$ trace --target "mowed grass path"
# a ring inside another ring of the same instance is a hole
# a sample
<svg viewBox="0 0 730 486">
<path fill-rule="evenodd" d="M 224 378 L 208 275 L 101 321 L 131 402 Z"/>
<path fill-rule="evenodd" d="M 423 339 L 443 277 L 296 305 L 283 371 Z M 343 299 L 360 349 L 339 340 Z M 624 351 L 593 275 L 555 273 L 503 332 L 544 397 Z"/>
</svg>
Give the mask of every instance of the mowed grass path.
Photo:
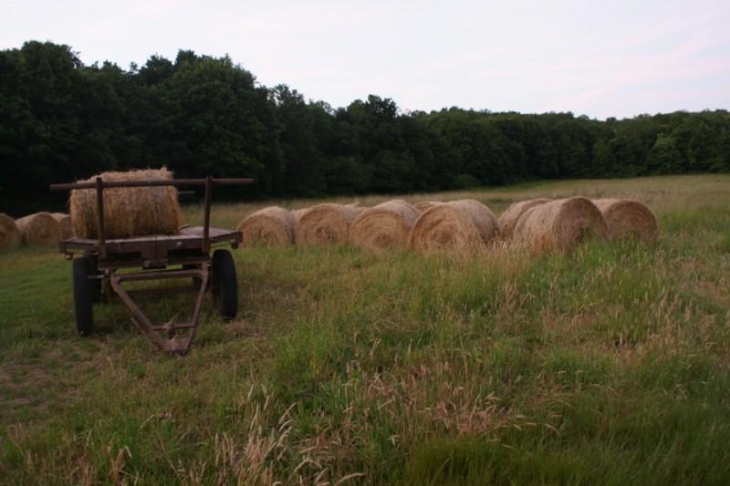
<svg viewBox="0 0 730 486">
<path fill-rule="evenodd" d="M 325 484 L 730 484 L 730 177 L 714 175 L 603 181 L 555 182 L 493 190 L 406 197 L 411 202 L 475 197 L 500 214 L 512 201 L 535 197 L 632 197 L 646 202 L 657 214 L 662 235 L 655 246 L 590 242 L 570 255 L 533 255 L 504 245 L 480 256 L 416 255 L 403 251 L 377 255 L 344 246 L 324 249 L 248 249 L 234 251 L 239 273 L 241 314 L 236 322 L 222 323 L 207 305 L 191 353 L 179 359 L 153 350 L 131 324 L 127 310 L 118 301 L 94 308 L 98 331 L 90 338 L 76 337 L 72 314 L 70 264 L 54 249 L 26 249 L 0 254 L 0 482 L 7 484 Z M 147 301 L 150 314 L 164 321 L 189 306 L 189 295 Z M 231 228 L 260 205 L 216 205 L 214 224 Z M 280 201 L 292 210 L 315 201 Z M 200 220 L 199 207 L 186 210 L 192 224 Z M 387 199 L 360 198 L 367 205 Z"/>
</svg>

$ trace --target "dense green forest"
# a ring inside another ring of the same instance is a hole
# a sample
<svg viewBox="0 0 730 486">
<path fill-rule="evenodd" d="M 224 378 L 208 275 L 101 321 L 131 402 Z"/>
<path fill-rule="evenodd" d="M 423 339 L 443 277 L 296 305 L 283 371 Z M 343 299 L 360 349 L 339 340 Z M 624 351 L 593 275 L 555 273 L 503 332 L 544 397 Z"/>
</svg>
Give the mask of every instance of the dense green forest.
<svg viewBox="0 0 730 486">
<path fill-rule="evenodd" d="M 18 215 L 64 199 L 48 192 L 48 184 L 85 178 L 102 171 L 167 166 L 179 177 L 221 176 L 255 177 L 256 188 L 237 192 L 243 197 L 254 198 L 432 191 L 557 178 L 630 177 L 642 175 L 730 171 L 730 114 L 726 110 L 645 115 L 629 119 L 600 121 L 568 113 L 524 114 L 466 110 L 455 107 L 432 112 L 402 112 L 393 100 L 372 95 L 335 109 L 324 102 L 309 100 L 286 84 L 268 88 L 257 83 L 255 76 L 227 57 L 215 58 L 180 50 L 175 60 L 153 55 L 143 66 L 131 65 L 127 71 L 109 62 L 85 66 L 69 46 L 31 40 L 18 49 L 0 50 L 0 211 Z"/>
</svg>

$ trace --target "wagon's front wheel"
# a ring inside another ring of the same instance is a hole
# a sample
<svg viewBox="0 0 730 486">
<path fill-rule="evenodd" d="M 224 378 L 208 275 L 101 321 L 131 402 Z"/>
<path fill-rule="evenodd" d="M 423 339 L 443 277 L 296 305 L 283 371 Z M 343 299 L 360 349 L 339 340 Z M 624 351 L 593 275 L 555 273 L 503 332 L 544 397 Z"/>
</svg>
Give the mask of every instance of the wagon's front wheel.
<svg viewBox="0 0 730 486">
<path fill-rule="evenodd" d="M 88 258 L 84 256 L 73 260 L 72 265 L 74 312 L 77 330 L 80 335 L 85 336 L 91 334 L 93 327 L 93 298 L 94 292 L 92 283 L 89 277 L 92 273 L 91 263 Z"/>
<path fill-rule="evenodd" d="M 220 249 L 214 252 L 212 259 L 211 272 L 212 270 L 212 294 L 215 307 L 221 316 L 226 320 L 231 320 L 236 317 L 238 309 L 238 290 L 235 263 L 231 254 L 228 250 Z"/>
</svg>

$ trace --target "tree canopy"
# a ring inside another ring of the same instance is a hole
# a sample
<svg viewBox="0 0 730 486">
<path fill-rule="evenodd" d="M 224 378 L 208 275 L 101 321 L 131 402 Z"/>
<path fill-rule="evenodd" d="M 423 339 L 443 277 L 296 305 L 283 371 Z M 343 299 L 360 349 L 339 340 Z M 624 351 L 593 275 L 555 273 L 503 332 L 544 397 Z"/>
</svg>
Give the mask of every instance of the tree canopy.
<svg viewBox="0 0 730 486">
<path fill-rule="evenodd" d="M 284 84 L 268 88 L 257 83 L 255 76 L 226 56 L 215 58 L 181 50 L 173 61 L 154 55 L 143 65 L 124 70 L 109 62 L 85 66 L 69 46 L 31 40 L 18 49 L 0 50 L 0 211 L 21 214 L 60 200 L 48 192 L 48 184 L 86 178 L 101 171 L 167 166 L 179 177 L 255 177 L 257 184 L 248 197 L 302 197 L 332 194 L 392 193 L 465 188 L 553 178 L 620 177 L 660 174 L 730 171 L 730 114 L 724 110 L 645 115 L 629 119 L 599 121 L 567 113 L 525 114 L 467 110 L 455 107 L 432 112 L 402 112 L 392 99 L 372 95 L 336 109 L 321 101 L 307 100 L 302 93 Z"/>
</svg>

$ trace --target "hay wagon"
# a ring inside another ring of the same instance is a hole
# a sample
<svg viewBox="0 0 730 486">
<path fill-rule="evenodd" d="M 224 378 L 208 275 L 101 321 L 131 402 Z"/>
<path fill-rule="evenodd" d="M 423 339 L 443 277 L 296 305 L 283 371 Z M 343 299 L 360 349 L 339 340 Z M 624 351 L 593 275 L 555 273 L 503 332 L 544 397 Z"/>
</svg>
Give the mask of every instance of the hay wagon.
<svg viewBox="0 0 730 486">
<path fill-rule="evenodd" d="M 241 241 L 241 232 L 210 227 L 211 191 L 215 185 L 240 185 L 253 183 L 252 179 L 184 179 L 132 181 L 104 181 L 100 176 L 92 182 L 51 185 L 51 190 L 95 189 L 96 238 L 71 237 L 60 242 L 60 250 L 72 263 L 74 313 L 77 330 L 81 335 L 89 335 L 93 329 L 93 305 L 101 300 L 102 295 L 119 297 L 129 309 L 134 323 L 151 344 L 163 351 L 176 354 L 185 354 L 192 343 L 206 292 L 211 291 L 213 303 L 218 313 L 226 320 L 234 319 L 238 310 L 238 286 L 234 259 L 228 249 L 215 247 L 229 246 L 235 249 Z M 186 227 L 171 235 L 150 235 L 125 238 L 107 238 L 105 232 L 103 191 L 110 188 L 148 187 L 146 186 L 205 186 L 204 226 Z M 155 292 L 193 292 L 196 296 L 190 320 L 176 323 L 174 318 L 163 324 L 153 324 L 132 297 L 137 293 L 151 294 Z M 135 282 L 166 281 L 181 281 L 187 285 L 150 287 L 138 289 L 126 289 L 123 284 Z"/>
</svg>

